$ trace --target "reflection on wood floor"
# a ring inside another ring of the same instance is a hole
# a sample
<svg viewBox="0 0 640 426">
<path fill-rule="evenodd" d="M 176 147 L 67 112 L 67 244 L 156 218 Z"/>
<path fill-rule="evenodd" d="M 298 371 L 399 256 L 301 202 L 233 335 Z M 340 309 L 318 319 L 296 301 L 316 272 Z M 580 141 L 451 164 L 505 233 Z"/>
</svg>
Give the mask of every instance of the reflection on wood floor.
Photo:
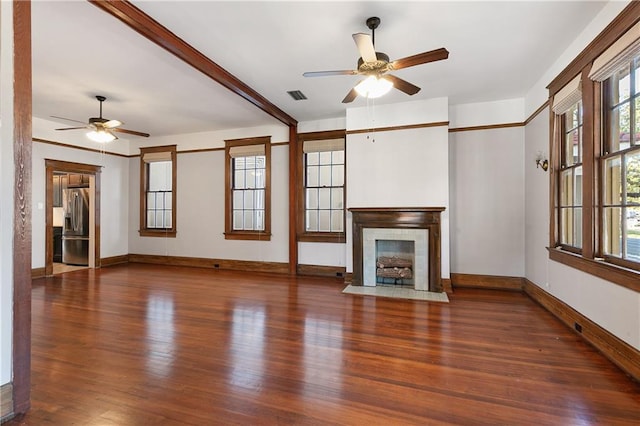
<svg viewBox="0 0 640 426">
<path fill-rule="evenodd" d="M 507 425 L 632 424 L 640 418 L 640 386 L 523 293 L 470 289 L 455 290 L 448 304 L 343 294 L 344 283 L 338 280 L 154 265 L 131 264 L 70 272 L 50 278 L 34 280 L 32 295 L 32 409 L 26 417 L 10 421 L 7 425 L 195 425 L 232 424 L 471 425 Z"/>
<path fill-rule="evenodd" d="M 87 266 L 83 266 L 69 265 L 61 263 L 54 262 L 53 265 L 53 274 L 55 275 L 68 272 L 80 270 L 89 268 Z"/>
</svg>

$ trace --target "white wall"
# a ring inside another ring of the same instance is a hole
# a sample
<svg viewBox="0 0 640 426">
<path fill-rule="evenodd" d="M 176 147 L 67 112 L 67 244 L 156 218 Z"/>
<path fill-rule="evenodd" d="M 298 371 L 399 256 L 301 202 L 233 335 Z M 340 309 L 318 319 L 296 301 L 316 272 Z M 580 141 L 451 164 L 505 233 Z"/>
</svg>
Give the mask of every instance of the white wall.
<svg viewBox="0 0 640 426">
<path fill-rule="evenodd" d="M 548 255 L 546 248 L 549 242 L 549 191 L 550 171 L 545 172 L 540 168 L 536 168 L 535 159 L 539 151 L 548 159 L 549 149 L 549 108 L 546 108 L 531 121 L 525 128 L 525 139 L 524 160 L 525 182 L 524 188 L 525 204 L 525 272 L 524 276 L 531 281 L 542 286 L 548 283 L 547 273 Z"/>
<path fill-rule="evenodd" d="M 156 146 L 177 144 L 177 233 L 175 238 L 139 237 L 139 196 L 140 162 L 138 157 L 129 159 L 129 253 L 273 262 L 288 262 L 288 145 L 271 146 L 271 241 L 224 240 L 225 201 L 225 157 L 224 150 L 184 153 L 179 151 L 212 148 L 224 148 L 225 139 L 271 136 L 271 143 L 288 142 L 288 126 L 279 125 L 249 129 L 238 129 L 221 132 L 209 132 L 153 138 L 145 142 L 145 146 Z"/>
<path fill-rule="evenodd" d="M 525 157 L 524 161 L 526 213 L 525 222 L 525 277 L 630 345 L 640 350 L 640 293 L 636 292 L 568 266 L 549 260 L 546 248 L 549 241 L 549 180 L 552 176 L 535 168 L 534 159 L 538 151 L 549 152 L 549 114 L 548 109 L 541 113 L 525 127 Z M 528 114 L 538 108 L 548 97 L 548 91 L 544 88 L 554 78 L 613 20 L 628 3 L 627 1 L 609 2 L 593 21 L 557 60 L 528 93 L 525 101 Z"/>
<path fill-rule="evenodd" d="M 451 272 L 458 273 L 509 276 L 524 276 L 524 172 L 523 167 L 524 129 L 520 127 L 487 130 L 456 132 L 450 134 L 449 142 L 451 169 Z"/>
<path fill-rule="evenodd" d="M 525 121 L 524 98 L 515 98 L 517 99 L 498 100 L 496 101 L 454 105 L 449 106 L 449 127 L 453 129 L 458 128 L 475 126 L 498 125 L 509 123 L 520 123 Z"/>
<path fill-rule="evenodd" d="M 608 2 L 592 21 L 558 58 L 553 64 L 540 78 L 534 86 L 530 88 L 525 97 L 525 112 L 528 117 L 548 100 L 548 91 L 546 88 L 551 82 L 577 55 L 581 53 L 594 38 L 626 7 L 630 0 L 614 0 Z"/>
<path fill-rule="evenodd" d="M 13 38 L 12 3 L 3 1 L 0 4 L 0 86 L 0 131 L 0 386 L 12 381 L 12 349 L 13 313 L 13 217 L 14 207 L 13 203 L 14 179 L 13 140 Z"/>
<path fill-rule="evenodd" d="M 442 277 L 449 278 L 449 185 L 448 126 L 438 126 L 410 129 L 347 134 L 347 208 L 356 207 L 446 207 L 441 217 L 441 233 Z M 443 122 L 448 122 L 448 98 L 437 98 L 432 100 L 408 102 L 400 104 L 375 106 L 375 111 L 367 107 L 347 109 L 347 131 L 372 128 Z M 347 271 L 352 271 L 352 217 L 347 214 Z"/>
</svg>

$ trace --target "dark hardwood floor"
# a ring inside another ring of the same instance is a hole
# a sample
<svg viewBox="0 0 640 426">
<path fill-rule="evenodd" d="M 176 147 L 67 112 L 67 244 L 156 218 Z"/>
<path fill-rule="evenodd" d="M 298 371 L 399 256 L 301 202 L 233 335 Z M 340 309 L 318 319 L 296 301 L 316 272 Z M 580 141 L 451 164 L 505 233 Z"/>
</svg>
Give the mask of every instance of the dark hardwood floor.
<svg viewBox="0 0 640 426">
<path fill-rule="evenodd" d="M 133 264 L 95 270 L 74 271 L 51 279 L 35 280 L 33 285 L 32 364 L 32 408 L 26 417 L 9 421 L 7 425 L 186 425 L 239 424 L 468 425 L 632 425 L 640 421 L 640 386 L 539 306 L 519 292 L 458 289 L 445 304 L 340 294 L 344 284 L 330 279 L 243 273 L 194 268 Z"/>
</svg>

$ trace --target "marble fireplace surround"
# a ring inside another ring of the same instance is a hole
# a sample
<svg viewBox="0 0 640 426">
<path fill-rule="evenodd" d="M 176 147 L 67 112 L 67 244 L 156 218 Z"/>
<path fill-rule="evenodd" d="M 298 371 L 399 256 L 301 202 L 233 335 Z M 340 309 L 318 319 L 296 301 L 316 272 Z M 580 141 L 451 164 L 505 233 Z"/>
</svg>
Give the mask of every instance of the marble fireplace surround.
<svg viewBox="0 0 640 426">
<path fill-rule="evenodd" d="M 404 229 L 409 230 L 427 230 L 426 236 L 428 248 L 425 268 L 428 273 L 428 286 L 422 285 L 416 286 L 416 290 L 427 290 L 433 292 L 442 292 L 441 269 L 441 253 L 440 246 L 441 242 L 440 221 L 441 212 L 446 209 L 443 207 L 371 207 L 367 208 L 349 208 L 353 221 L 353 269 L 352 286 L 365 286 L 366 277 L 363 271 L 364 253 L 370 243 L 365 242 L 365 233 L 370 240 L 371 235 L 384 235 L 384 230 L 381 234 L 380 230 Z M 414 265 L 418 269 L 424 269 L 422 265 Z M 374 232 L 366 231 L 373 228 Z"/>
</svg>

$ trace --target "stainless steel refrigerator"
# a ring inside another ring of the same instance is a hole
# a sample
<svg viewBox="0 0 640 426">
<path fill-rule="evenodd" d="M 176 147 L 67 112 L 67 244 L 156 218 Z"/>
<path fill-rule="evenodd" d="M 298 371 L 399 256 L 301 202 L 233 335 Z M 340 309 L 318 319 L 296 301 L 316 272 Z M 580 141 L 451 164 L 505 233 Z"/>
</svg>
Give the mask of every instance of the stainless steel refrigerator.
<svg viewBox="0 0 640 426">
<path fill-rule="evenodd" d="M 62 236 L 62 261 L 66 264 L 88 266 L 89 242 L 89 188 L 69 188 L 63 190 L 64 225 Z"/>
</svg>

